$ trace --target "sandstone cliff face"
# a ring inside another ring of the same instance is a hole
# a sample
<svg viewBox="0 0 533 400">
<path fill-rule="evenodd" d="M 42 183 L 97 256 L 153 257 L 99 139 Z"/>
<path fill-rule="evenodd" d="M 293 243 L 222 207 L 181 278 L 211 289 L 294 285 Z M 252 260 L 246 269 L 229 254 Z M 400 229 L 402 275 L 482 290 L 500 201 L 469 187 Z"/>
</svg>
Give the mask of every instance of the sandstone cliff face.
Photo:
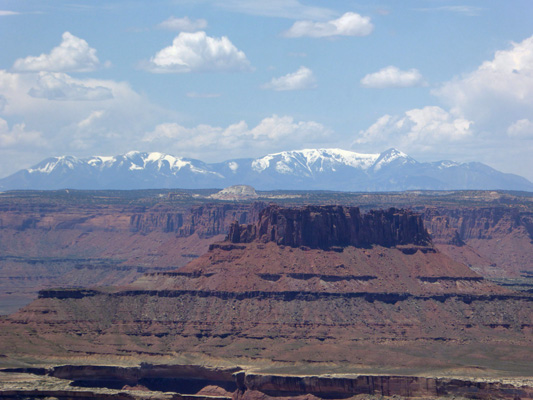
<svg viewBox="0 0 533 400">
<path fill-rule="evenodd" d="M 449 398 L 501 399 L 510 400 L 533 398 L 533 388 L 516 380 L 479 380 L 463 377 L 457 379 L 398 375 L 375 375 L 363 374 L 327 376 L 323 375 L 280 375 L 248 372 L 239 368 L 225 369 L 191 365 L 153 365 L 144 363 L 139 367 L 131 367 L 76 365 L 63 365 L 38 371 L 30 369 L 15 369 L 8 372 L 0 371 L 0 378 L 11 374 L 20 382 L 19 386 L 0 383 L 0 397 L 4 399 L 19 399 L 25 397 L 43 398 L 52 396 L 61 399 L 147 399 L 232 400 L 307 399 L 346 399 L 356 396 L 361 399 L 390 398 L 396 399 L 423 398 L 427 400 Z M 27 383 L 32 381 L 42 384 L 40 388 Z"/>
<path fill-rule="evenodd" d="M 254 203 L 242 205 L 236 204 L 227 204 L 215 207 L 211 206 L 198 206 L 192 208 L 187 221 L 178 232 L 182 236 L 187 236 L 196 233 L 201 237 L 205 237 L 228 233 L 230 226 L 235 222 L 242 224 L 248 224 L 256 221 L 260 212 L 266 205 L 261 202 L 254 202 Z"/>
<path fill-rule="evenodd" d="M 196 234 L 201 238 L 206 238 L 222 234 L 227 234 L 230 225 L 235 221 L 242 223 L 249 223 L 256 220 L 259 212 L 264 207 L 263 203 L 257 202 L 250 204 L 243 203 L 227 204 L 210 204 L 195 206 L 181 210 L 176 210 L 167 206 L 156 207 L 132 214 L 130 218 L 130 226 L 132 231 L 145 234 L 155 231 L 161 231 L 167 233 L 174 233 L 181 237 L 185 237 Z"/>
<path fill-rule="evenodd" d="M 174 233 L 180 236 L 189 236 L 196 233 L 201 237 L 208 237 L 227 233 L 230 224 L 235 221 L 242 223 L 249 223 L 256 220 L 260 210 L 266 206 L 260 202 L 253 203 L 209 204 L 191 206 L 181 203 L 174 205 L 172 203 L 158 204 L 149 207 L 129 204 L 108 205 L 95 203 L 94 205 L 83 204 L 79 205 L 73 204 L 62 205 L 48 202 L 44 203 L 24 202 L 17 204 L 4 204 L 0 203 L 0 230 L 13 230 L 19 232 L 34 230 L 45 231 L 54 231 L 71 230 L 83 232 L 104 231 L 119 232 L 138 232 L 144 234 L 153 232 Z"/>
<path fill-rule="evenodd" d="M 467 265 L 487 277 L 516 278 L 533 271 L 533 213 L 518 207 L 491 207 L 467 208 L 434 207 L 425 209 L 424 216 L 424 222 L 433 240 L 437 247 L 453 258 Z"/>
<path fill-rule="evenodd" d="M 461 240 L 466 241 L 473 239 L 492 239 L 496 237 L 502 237 L 508 234 L 512 231 L 518 230 L 527 234 L 533 242 L 533 213 L 522 211 L 518 208 L 490 207 L 484 207 L 482 208 L 458 208 L 454 209 L 446 208 L 427 208 L 424 214 L 424 219 L 427 227 L 435 240 L 445 240 L 451 236 L 455 237 L 456 233 Z"/>
<path fill-rule="evenodd" d="M 78 287 L 102 285 L 124 285 L 132 282 L 145 272 L 175 269 L 206 252 L 210 244 L 220 239 L 226 234 L 230 224 L 235 220 L 245 223 L 251 222 L 263 206 L 259 204 L 207 204 L 199 206 L 191 206 L 186 203 L 168 201 L 147 206 L 126 200 L 117 202 L 104 198 L 89 198 L 80 203 L 43 197 L 16 200 L 0 199 L 0 314 L 8 314 L 37 297 L 38 290 L 50 287 Z"/>
<path fill-rule="evenodd" d="M 363 215 L 358 207 L 326 206 L 308 206 L 300 208 L 284 208 L 276 206 L 271 206 L 261 212 L 257 223 L 250 225 L 242 225 L 235 223 L 231 225 L 228 237 L 232 243 L 249 243 L 254 241 L 269 242 L 295 247 L 303 246 L 326 249 L 337 246 L 344 246 L 367 247 L 373 245 L 380 245 L 386 247 L 408 244 L 425 246 L 431 242 L 429 236 L 424 228 L 421 216 L 408 211 L 392 209 L 385 211 L 371 211 Z"/>
</svg>

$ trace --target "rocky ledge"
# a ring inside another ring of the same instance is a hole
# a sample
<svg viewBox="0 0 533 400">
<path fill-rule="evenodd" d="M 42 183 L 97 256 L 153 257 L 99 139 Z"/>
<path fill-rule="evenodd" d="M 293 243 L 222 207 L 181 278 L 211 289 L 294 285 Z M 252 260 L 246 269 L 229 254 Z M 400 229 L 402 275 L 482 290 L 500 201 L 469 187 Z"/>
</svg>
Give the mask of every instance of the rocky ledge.
<svg viewBox="0 0 533 400">
<path fill-rule="evenodd" d="M 134 399 L 239 400 L 248 400 L 276 398 L 300 398 L 305 395 L 321 399 L 346 399 L 356 396 L 360 399 L 383 398 L 407 398 L 442 399 L 458 397 L 480 399 L 533 399 L 533 388 L 530 381 L 522 379 L 493 379 L 422 377 L 416 376 L 366 375 L 312 375 L 300 376 L 251 373 L 237 367 L 229 369 L 211 368 L 192 365 L 160 365 L 142 364 L 138 367 L 75 365 L 58 366 L 48 369 L 16 369 L 0 371 L 0 398 L 17 399 L 24 397 L 36 398 L 81 399 Z M 13 386 L 13 377 L 18 381 L 18 386 Z"/>
</svg>

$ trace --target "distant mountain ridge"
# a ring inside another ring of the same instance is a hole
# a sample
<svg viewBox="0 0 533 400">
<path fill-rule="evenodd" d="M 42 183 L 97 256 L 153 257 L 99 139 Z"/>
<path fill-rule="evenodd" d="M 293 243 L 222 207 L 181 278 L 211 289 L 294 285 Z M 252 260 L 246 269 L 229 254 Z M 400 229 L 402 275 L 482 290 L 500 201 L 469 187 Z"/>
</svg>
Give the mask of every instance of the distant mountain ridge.
<svg viewBox="0 0 533 400">
<path fill-rule="evenodd" d="M 218 163 L 206 163 L 202 161 L 155 152 L 150 153 L 134 151 L 115 156 L 98 156 L 83 158 L 64 156 L 48 158 L 30 168 L 19 171 L 12 175 L 0 180 L 0 190 L 34 189 L 39 190 L 70 189 L 135 189 L 170 188 L 196 189 L 201 188 L 220 188 L 238 184 L 250 185 L 259 190 L 312 190 L 367 191 L 438 190 L 488 190 L 492 189 L 533 191 L 533 183 L 518 175 L 502 173 L 482 163 L 460 163 L 452 161 L 420 162 L 396 149 L 392 148 L 378 154 L 364 154 L 338 149 L 309 149 L 279 152 L 258 158 L 234 159 Z"/>
</svg>

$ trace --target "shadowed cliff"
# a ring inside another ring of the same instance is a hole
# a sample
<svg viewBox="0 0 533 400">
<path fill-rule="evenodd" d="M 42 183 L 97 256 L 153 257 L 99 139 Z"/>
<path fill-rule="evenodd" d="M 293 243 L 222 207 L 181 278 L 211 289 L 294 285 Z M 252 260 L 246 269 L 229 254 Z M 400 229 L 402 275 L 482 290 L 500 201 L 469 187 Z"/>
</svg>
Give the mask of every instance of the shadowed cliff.
<svg viewBox="0 0 533 400">
<path fill-rule="evenodd" d="M 259 213 L 258 223 L 243 226 L 235 221 L 230 227 L 228 238 L 232 243 L 249 243 L 254 241 L 267 242 L 272 242 L 293 247 L 306 246 L 312 248 L 328 249 L 332 247 L 341 246 L 367 247 L 374 245 L 389 247 L 408 244 L 425 246 L 431 243 L 430 237 L 423 225 L 423 221 L 420 215 L 409 211 L 395 209 L 372 211 L 363 215 L 358 207 L 328 206 L 309 206 L 298 208 L 285 208 L 277 206 L 270 206 Z"/>
</svg>

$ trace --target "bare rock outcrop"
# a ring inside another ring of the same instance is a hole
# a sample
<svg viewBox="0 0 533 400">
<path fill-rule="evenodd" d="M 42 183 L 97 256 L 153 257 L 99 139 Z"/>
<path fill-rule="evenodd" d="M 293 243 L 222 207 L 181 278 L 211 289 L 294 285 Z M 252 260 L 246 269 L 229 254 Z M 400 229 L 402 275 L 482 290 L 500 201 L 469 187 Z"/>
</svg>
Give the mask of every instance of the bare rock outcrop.
<svg viewBox="0 0 533 400">
<path fill-rule="evenodd" d="M 423 221 L 420 215 L 409 211 L 394 209 L 374 211 L 364 214 L 356 207 L 330 206 L 309 206 L 298 208 L 285 208 L 277 206 L 269 206 L 260 213 L 257 224 L 249 225 L 242 225 L 236 222 L 231 225 L 228 236 L 229 241 L 233 243 L 249 243 L 254 241 L 269 242 L 295 247 L 306 246 L 312 248 L 318 248 L 327 249 L 338 246 L 342 247 L 346 246 L 365 247 L 373 245 L 380 245 L 386 247 L 409 244 L 423 246 L 430 244 L 431 240 L 423 225 Z"/>
<path fill-rule="evenodd" d="M 514 278 L 533 273 L 533 217 L 533 213 L 526 208 L 517 206 L 509 207 L 498 206 L 494 207 L 427 207 L 423 214 L 424 222 L 436 246 L 450 256 L 474 269 L 486 277 L 503 278 Z"/>
<path fill-rule="evenodd" d="M 257 220 L 259 213 L 266 205 L 261 202 L 257 202 L 250 204 L 230 204 L 204 205 L 192 207 L 183 224 L 176 230 L 179 236 L 188 236 L 195 233 L 202 237 L 208 237 L 227 233 L 234 221 L 237 221 L 242 224 L 247 224 Z"/>
</svg>

